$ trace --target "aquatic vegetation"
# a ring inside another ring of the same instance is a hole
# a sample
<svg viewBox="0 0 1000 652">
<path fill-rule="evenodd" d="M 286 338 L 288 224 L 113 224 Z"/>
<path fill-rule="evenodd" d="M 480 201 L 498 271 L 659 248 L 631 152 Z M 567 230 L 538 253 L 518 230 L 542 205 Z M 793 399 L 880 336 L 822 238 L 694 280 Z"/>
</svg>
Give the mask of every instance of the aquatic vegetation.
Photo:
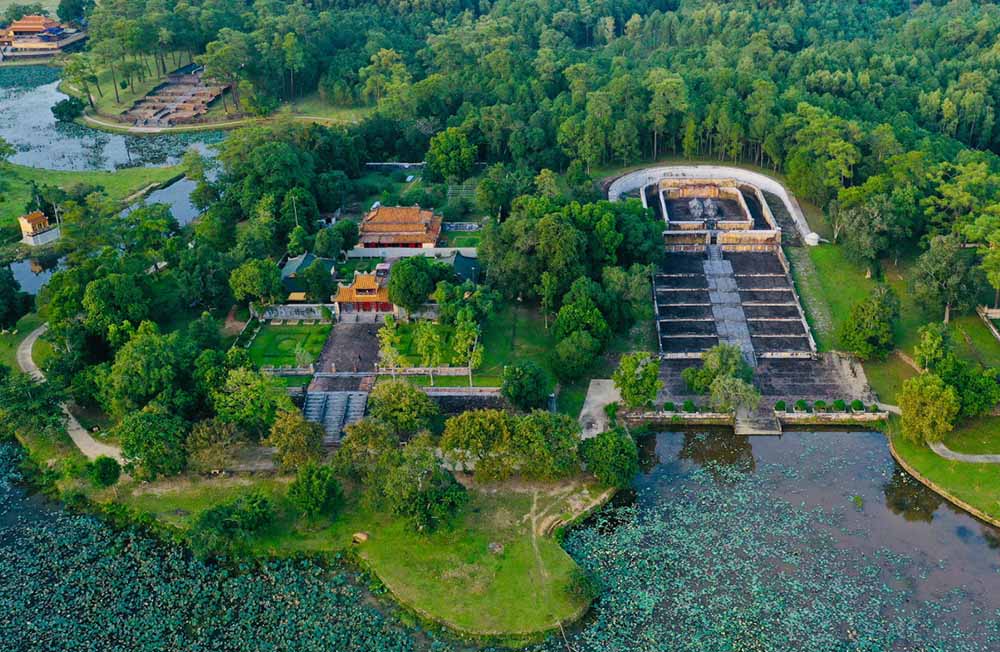
<svg viewBox="0 0 1000 652">
<path fill-rule="evenodd" d="M 308 560 L 273 562 L 234 570 L 196 561 L 182 549 L 160 543 L 135 531 L 117 532 L 93 517 L 73 515 L 53 509 L 48 519 L 0 519 L 0 608 L 0 648 L 24 652 L 48 650 L 277 650 L 400 651 L 414 649 L 411 635 L 367 601 L 365 592 L 351 583 L 349 574 Z M 19 490 L 5 481 L 18 461 L 15 447 L 0 444 L 0 504 L 28 509 Z"/>
<path fill-rule="evenodd" d="M 588 527 L 574 531 L 564 543 L 572 556 L 599 580 L 605 591 L 593 610 L 591 622 L 568 638 L 574 649 L 612 652 L 639 650 L 705 651 L 726 650 L 946 650 L 953 652 L 994 649 L 1000 646 L 1000 612 L 959 586 L 927 599 L 921 584 L 938 569 L 933 561 L 877 546 L 867 550 L 854 539 L 872 535 L 857 524 L 867 517 L 844 504 L 826 509 L 782 497 L 790 484 L 844 480 L 845 461 L 803 435 L 800 444 L 781 442 L 798 450 L 795 458 L 760 463 L 752 473 L 744 460 L 727 463 L 703 459 L 696 468 L 650 475 L 633 504 L 604 510 Z M 892 466 L 877 447 L 861 448 L 869 474 L 888 479 Z M 543 647 L 551 651 L 565 649 L 561 639 Z M 792 462 L 801 466 L 803 473 L 785 473 Z M 684 439 L 708 439 L 702 435 L 686 435 Z M 849 499 L 856 504 L 865 499 L 858 494 Z"/>
</svg>

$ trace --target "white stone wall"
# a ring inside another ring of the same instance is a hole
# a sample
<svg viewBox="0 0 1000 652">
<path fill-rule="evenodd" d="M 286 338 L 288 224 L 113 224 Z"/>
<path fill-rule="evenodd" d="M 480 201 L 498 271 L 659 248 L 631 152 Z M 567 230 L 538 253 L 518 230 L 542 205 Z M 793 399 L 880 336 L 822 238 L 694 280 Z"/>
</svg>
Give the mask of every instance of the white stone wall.
<svg viewBox="0 0 1000 652">
<path fill-rule="evenodd" d="M 819 236 L 811 230 L 795 197 L 784 188 L 777 180 L 759 173 L 732 167 L 708 165 L 683 165 L 679 166 L 661 166 L 641 169 L 624 175 L 614 180 L 608 188 L 608 198 L 612 201 L 618 201 L 623 193 L 656 183 L 667 178 L 732 179 L 754 186 L 776 195 L 782 199 L 800 234 L 806 243 L 813 246 L 819 243 Z"/>
</svg>

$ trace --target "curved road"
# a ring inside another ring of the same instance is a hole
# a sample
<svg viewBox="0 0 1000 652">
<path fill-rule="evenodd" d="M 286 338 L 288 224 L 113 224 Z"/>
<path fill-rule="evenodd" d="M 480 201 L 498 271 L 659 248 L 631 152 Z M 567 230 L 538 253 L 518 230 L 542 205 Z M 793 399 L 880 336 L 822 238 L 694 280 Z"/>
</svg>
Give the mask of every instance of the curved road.
<svg viewBox="0 0 1000 652">
<path fill-rule="evenodd" d="M 938 455 L 943 458 L 950 460 L 968 463 L 977 463 L 1000 464 L 1000 454 L 969 454 L 953 451 L 944 444 L 940 442 L 929 443 L 929 447 Z"/>
<path fill-rule="evenodd" d="M 85 456 L 92 460 L 100 456 L 107 456 L 115 459 L 120 463 L 124 462 L 119 448 L 95 440 L 70 412 L 65 403 L 61 406 L 67 418 L 67 431 L 74 443 Z M 48 328 L 48 324 L 43 324 L 29 334 L 19 345 L 16 352 L 16 359 L 21 370 L 38 380 L 44 380 L 44 375 L 33 360 L 32 355 L 33 346 L 37 340 Z"/>
</svg>

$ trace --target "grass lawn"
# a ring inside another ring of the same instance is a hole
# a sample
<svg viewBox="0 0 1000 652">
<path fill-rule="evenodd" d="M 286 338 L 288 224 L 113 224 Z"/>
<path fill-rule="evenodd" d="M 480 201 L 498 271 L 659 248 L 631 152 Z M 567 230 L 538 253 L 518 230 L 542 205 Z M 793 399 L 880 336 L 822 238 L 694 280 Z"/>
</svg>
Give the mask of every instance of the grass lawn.
<svg viewBox="0 0 1000 652">
<path fill-rule="evenodd" d="M 1000 454 L 1000 417 L 991 417 L 987 416 L 974 419 L 966 422 L 955 428 L 953 432 L 946 437 L 945 444 L 954 451 L 971 454 Z M 997 468 L 998 474 L 1000 474 L 1000 467 Z"/>
<path fill-rule="evenodd" d="M 865 373 L 871 387 L 881 401 L 892 404 L 898 404 L 898 395 L 901 390 L 904 381 L 916 375 L 917 372 L 897 355 L 890 355 L 885 361 L 871 361 L 864 363 Z"/>
<path fill-rule="evenodd" d="M 5 334 L 0 334 L 0 363 L 14 370 L 19 370 L 16 359 L 16 351 L 18 346 L 24 338 L 45 321 L 45 320 L 36 313 L 29 313 L 20 319 L 14 328 Z M 36 344 L 36 350 L 42 345 Z"/>
<path fill-rule="evenodd" d="M 481 231 L 468 232 L 452 231 L 442 232 L 442 246 L 449 247 L 477 248 L 481 242 L 482 236 Z"/>
<path fill-rule="evenodd" d="M 77 184 L 90 184 L 102 187 L 111 199 L 120 201 L 152 184 L 168 181 L 181 173 L 180 166 L 127 168 L 114 171 L 60 171 L 29 167 L 11 164 L 0 164 L 0 174 L 9 186 L 0 193 L 0 224 L 9 223 L 16 224 L 16 218 L 24 213 L 24 207 L 30 198 L 30 182 L 53 185 L 66 189 Z"/>
<path fill-rule="evenodd" d="M 523 637 L 556 627 L 559 622 L 576 617 L 587 603 L 567 591 L 577 565 L 545 531 L 545 524 L 556 518 L 568 520 L 601 498 L 601 488 L 578 482 L 549 485 L 504 485 L 470 489 L 470 504 L 451 525 L 429 535 L 416 534 L 405 522 L 389 514 L 367 509 L 352 492 L 344 509 L 333 518 L 320 517 L 311 522 L 303 520 L 287 500 L 288 477 L 259 478 L 246 476 L 225 478 L 175 478 L 144 484 L 121 485 L 117 490 L 117 499 L 133 508 L 185 530 L 200 511 L 258 488 L 270 496 L 276 508 L 277 520 L 258 535 L 252 543 L 255 552 L 280 556 L 304 552 L 336 552 L 350 547 L 353 532 L 368 532 L 370 539 L 356 548 L 358 555 L 403 604 L 430 619 L 472 634 Z M 503 545 L 503 551 L 494 555 L 487 546 L 494 542 Z M 98 500 L 112 500 L 111 490 L 97 495 Z"/>
<path fill-rule="evenodd" d="M 893 420 L 897 427 L 893 428 L 892 440 L 898 454 L 919 473 L 956 497 L 989 515 L 1000 518 L 1000 484 L 997 480 L 1000 469 L 997 464 L 972 464 L 953 461 L 942 458 L 924 445 L 911 442 L 898 433 L 898 420 Z M 972 439 L 973 435 L 959 435 Z M 951 446 L 951 440 L 947 440 L 948 445 Z"/>
<path fill-rule="evenodd" d="M 322 122 L 343 123 L 356 123 L 360 122 L 374 111 L 374 107 L 344 107 L 332 105 L 320 97 L 318 91 L 297 99 L 293 102 L 285 105 L 279 113 L 289 113 L 297 116 L 315 118 Z"/>
<path fill-rule="evenodd" d="M 279 325 L 265 324 L 254 339 L 249 348 L 250 359 L 259 367 L 268 366 L 297 366 L 296 352 L 301 346 L 308 355 L 311 364 L 320 354 L 331 329 L 330 324 L 300 325 Z"/>
</svg>

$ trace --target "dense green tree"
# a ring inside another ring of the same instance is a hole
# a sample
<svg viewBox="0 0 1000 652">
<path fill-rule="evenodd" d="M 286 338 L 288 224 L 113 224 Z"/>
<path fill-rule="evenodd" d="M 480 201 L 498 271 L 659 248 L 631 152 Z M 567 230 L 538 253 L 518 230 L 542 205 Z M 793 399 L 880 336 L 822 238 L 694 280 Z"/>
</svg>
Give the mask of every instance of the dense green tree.
<svg viewBox="0 0 1000 652">
<path fill-rule="evenodd" d="M 652 403 L 663 385 L 659 378 L 659 361 L 647 353 L 638 352 L 623 355 L 612 377 L 615 387 L 619 391 L 626 406 L 630 408 L 638 408 Z"/>
<path fill-rule="evenodd" d="M 955 389 L 949 386 L 938 376 L 932 373 L 924 373 L 904 381 L 899 400 L 902 416 L 901 426 L 904 435 L 911 440 L 919 442 L 939 442 L 953 429 L 955 420 L 961 408 L 960 401 Z"/>
<path fill-rule="evenodd" d="M 717 377 L 731 377 L 750 382 L 752 378 L 752 370 L 743 357 L 742 352 L 737 346 L 725 344 L 719 344 L 705 352 L 702 357 L 702 367 L 690 367 L 682 372 L 683 379 L 690 389 L 699 394 L 708 392 L 711 385 Z"/>
<path fill-rule="evenodd" d="M 370 416 L 389 427 L 396 437 L 413 434 L 430 426 L 431 422 L 439 413 L 438 407 L 430 397 L 411 383 L 404 380 L 379 382 L 369 395 L 368 406 Z"/>
<path fill-rule="evenodd" d="M 328 264 L 316 259 L 302 272 L 301 279 L 305 288 L 306 295 L 309 300 L 318 303 L 329 303 L 335 288 L 335 283 Z"/>
<path fill-rule="evenodd" d="M 244 367 L 238 367 L 229 370 L 222 385 L 211 389 L 211 401 L 216 412 L 220 419 L 234 424 L 255 438 L 263 438 L 271 429 L 280 410 L 286 412 L 291 411 L 291 402 L 283 387 L 267 376 Z"/>
<path fill-rule="evenodd" d="M 556 414 L 541 410 L 536 410 L 517 420 L 513 443 L 513 453 L 518 461 L 518 472 L 522 477 L 550 480 L 568 477 L 577 473 L 580 469 L 578 450 L 580 443 L 580 426 L 576 420 L 566 415 Z"/>
<path fill-rule="evenodd" d="M 321 425 L 306 420 L 300 411 L 293 409 L 280 411 L 276 416 L 265 444 L 277 449 L 276 458 L 282 469 L 297 469 L 308 463 L 320 460 L 323 453 L 324 430 Z"/>
<path fill-rule="evenodd" d="M 126 469 L 137 479 L 151 480 L 161 476 L 170 476 L 178 474 L 185 469 L 186 461 L 185 441 L 187 430 L 187 423 L 177 416 L 154 410 L 144 410 L 128 413 L 113 429 L 112 434 L 120 441 L 122 454 L 126 464 Z"/>
<path fill-rule="evenodd" d="M 434 262 L 423 256 L 405 257 L 393 265 L 389 278 L 388 287 L 389 298 L 392 303 L 402 307 L 411 313 L 419 311 L 428 302 L 438 280 L 442 280 L 447 271 L 438 263 Z"/>
<path fill-rule="evenodd" d="M 248 444 L 247 437 L 236 425 L 217 418 L 213 418 L 196 422 L 188 435 L 185 446 L 188 452 L 188 467 L 195 472 L 207 473 L 223 469 L 232 462 L 236 454 Z"/>
<path fill-rule="evenodd" d="M 253 300 L 265 303 L 272 303 L 278 300 L 283 291 L 281 281 L 281 272 L 275 263 L 269 259 L 263 260 L 249 260 L 232 271 L 229 281 L 234 297 L 239 301 Z"/>
<path fill-rule="evenodd" d="M 456 127 L 450 127 L 432 137 L 426 157 L 426 172 L 433 179 L 442 179 L 455 182 L 460 182 L 464 180 L 471 174 L 475 160 L 475 147 L 470 143 L 466 133 Z"/>
<path fill-rule="evenodd" d="M 442 467 L 435 454 L 434 445 L 427 435 L 415 439 L 404 447 L 399 464 L 390 469 L 386 484 L 387 502 L 392 512 L 407 519 L 418 532 L 431 532 L 452 518 L 468 501 L 468 495 L 464 487 L 456 481 L 452 475 Z"/>
<path fill-rule="evenodd" d="M 581 446 L 581 455 L 588 469 L 601 483 L 618 488 L 627 488 L 639 470 L 638 459 L 638 449 L 631 435 L 621 429 L 613 429 L 583 442 Z"/>
<path fill-rule="evenodd" d="M 288 496 L 290 502 L 308 517 L 314 517 L 318 515 L 332 515 L 341 505 L 343 501 L 343 493 L 331 467 L 319 465 L 310 462 L 303 465 L 298 469 L 295 480 L 289 485 Z"/>
<path fill-rule="evenodd" d="M 479 480 L 496 480 L 508 478 L 514 471 L 516 460 L 511 453 L 516 423 L 515 419 L 505 411 L 484 409 L 465 412 L 447 419 L 439 445 L 444 455 L 449 459 L 463 465 L 474 465 L 475 477 Z"/>
<path fill-rule="evenodd" d="M 740 378 L 724 375 L 719 375 L 714 379 L 709 387 L 710 398 L 713 409 L 722 412 L 745 410 L 756 410 L 761 400 L 760 394 L 752 384 Z"/>
<path fill-rule="evenodd" d="M 881 359 L 893 350 L 893 334 L 894 326 L 899 317 L 899 300 L 889 286 L 879 285 L 870 293 L 868 297 L 855 305 L 847 319 L 842 325 L 838 335 L 841 346 L 863 360 Z"/>
<path fill-rule="evenodd" d="M 501 393 L 512 405 L 521 410 L 527 410 L 544 407 L 547 403 L 551 389 L 551 381 L 544 369 L 532 360 L 520 360 L 503 367 Z"/>
<path fill-rule="evenodd" d="M 0 268 L 0 328 L 12 328 L 20 318 L 29 312 L 34 301 L 30 294 L 22 291 L 20 285 L 9 268 Z"/>
<path fill-rule="evenodd" d="M 917 302 L 929 310 L 943 311 L 943 320 L 946 325 L 950 321 L 952 310 L 967 307 L 975 301 L 976 293 L 976 282 L 975 269 L 968 252 L 956 236 L 937 236 L 932 239 L 928 250 L 919 257 L 910 278 L 911 290 Z"/>
<path fill-rule="evenodd" d="M 581 378 L 594 363 L 601 350 L 601 343 L 586 331 L 578 330 L 570 334 L 556 344 L 553 356 L 553 368 L 561 380 L 572 381 Z"/>
</svg>

